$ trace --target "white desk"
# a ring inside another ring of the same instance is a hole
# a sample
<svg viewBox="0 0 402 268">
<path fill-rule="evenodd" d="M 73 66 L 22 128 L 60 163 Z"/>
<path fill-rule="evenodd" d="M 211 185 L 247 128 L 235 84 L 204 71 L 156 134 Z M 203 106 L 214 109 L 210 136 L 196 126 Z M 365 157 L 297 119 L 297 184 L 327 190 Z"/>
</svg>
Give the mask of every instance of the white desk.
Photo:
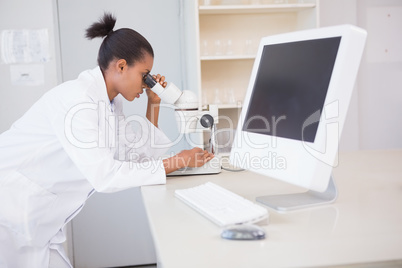
<svg viewBox="0 0 402 268">
<path fill-rule="evenodd" d="M 219 238 L 221 229 L 174 197 L 174 189 L 193 187 L 209 180 L 251 200 L 260 195 L 296 192 L 301 190 L 285 183 L 248 172 L 230 172 L 224 171 L 218 175 L 175 177 L 169 178 L 166 185 L 142 187 L 142 193 L 158 257 L 158 267 L 171 268 L 189 267 L 196 268 L 231 267 L 292 267 L 327 266 L 365 263 L 364 267 L 370 262 L 380 262 L 379 266 L 369 267 L 402 267 L 402 150 L 395 151 L 373 151 L 341 153 L 338 167 L 334 169 L 333 175 L 339 191 L 339 197 L 334 204 L 311 209 L 283 214 L 270 210 L 270 223 L 264 226 L 268 237 L 264 240 L 256 241 L 232 241 Z"/>
</svg>

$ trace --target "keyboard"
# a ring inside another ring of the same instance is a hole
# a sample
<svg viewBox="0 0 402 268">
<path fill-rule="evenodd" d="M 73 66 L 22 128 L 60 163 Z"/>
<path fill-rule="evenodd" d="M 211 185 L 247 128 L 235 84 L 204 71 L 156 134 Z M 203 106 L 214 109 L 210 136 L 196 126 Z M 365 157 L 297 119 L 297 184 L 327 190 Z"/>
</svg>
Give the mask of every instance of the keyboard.
<svg viewBox="0 0 402 268">
<path fill-rule="evenodd" d="M 240 224 L 255 223 L 268 218 L 268 213 L 267 209 L 252 202 L 222 187 L 211 182 L 207 182 L 207 183 L 191 188 L 175 190 L 175 196 L 205 217 L 219 226 L 223 226 L 235 224 Z"/>
</svg>

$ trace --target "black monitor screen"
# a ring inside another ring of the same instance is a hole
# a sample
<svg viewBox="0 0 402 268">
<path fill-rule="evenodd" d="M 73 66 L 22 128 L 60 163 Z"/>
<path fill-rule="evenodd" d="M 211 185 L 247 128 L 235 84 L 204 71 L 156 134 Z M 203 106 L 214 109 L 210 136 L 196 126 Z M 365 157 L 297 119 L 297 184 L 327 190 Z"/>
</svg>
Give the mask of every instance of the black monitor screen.
<svg viewBox="0 0 402 268">
<path fill-rule="evenodd" d="M 243 127 L 244 131 L 310 142 L 314 142 L 318 126 L 318 120 L 303 128 L 307 119 L 314 114 L 321 114 L 323 108 L 341 37 L 328 38 L 286 43 L 270 45 L 266 45 L 263 50 L 251 97 Z"/>
</svg>

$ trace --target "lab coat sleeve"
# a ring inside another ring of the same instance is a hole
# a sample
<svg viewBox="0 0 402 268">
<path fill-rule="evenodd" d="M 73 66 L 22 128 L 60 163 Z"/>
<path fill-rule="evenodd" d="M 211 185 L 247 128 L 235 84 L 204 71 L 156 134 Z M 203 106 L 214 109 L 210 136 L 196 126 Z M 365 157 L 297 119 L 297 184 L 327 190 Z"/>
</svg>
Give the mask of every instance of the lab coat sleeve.
<svg viewBox="0 0 402 268">
<path fill-rule="evenodd" d="M 156 127 L 147 119 L 138 115 L 133 115 L 126 118 L 120 110 L 116 110 L 118 120 L 117 129 L 117 149 L 115 158 L 124 161 L 145 162 L 154 159 L 162 157 L 166 154 L 167 149 L 171 147 L 171 141 L 160 129 Z"/>
<path fill-rule="evenodd" d="M 162 184 L 166 183 L 166 176 L 163 164 L 162 159 L 149 158 L 141 162 L 125 161 L 121 161 L 114 158 L 115 152 L 114 144 L 109 142 L 114 138 L 115 130 L 110 122 L 113 117 L 102 116 L 101 110 L 98 104 L 89 101 L 65 107 L 63 105 L 51 104 L 58 107 L 49 110 L 49 111 L 59 110 L 53 115 L 52 125 L 57 136 L 63 148 L 80 171 L 98 192 L 113 192 L 144 185 Z"/>
<path fill-rule="evenodd" d="M 117 144 L 118 143 L 116 154 L 118 154 L 118 159 L 124 161 L 144 162 L 153 159 L 163 157 L 170 145 L 171 141 L 167 137 L 161 130 L 157 128 L 145 118 L 138 118 L 136 124 L 141 124 L 138 130 L 132 122 L 128 122 L 124 120 L 119 121 L 118 127 L 119 127 Z"/>
</svg>

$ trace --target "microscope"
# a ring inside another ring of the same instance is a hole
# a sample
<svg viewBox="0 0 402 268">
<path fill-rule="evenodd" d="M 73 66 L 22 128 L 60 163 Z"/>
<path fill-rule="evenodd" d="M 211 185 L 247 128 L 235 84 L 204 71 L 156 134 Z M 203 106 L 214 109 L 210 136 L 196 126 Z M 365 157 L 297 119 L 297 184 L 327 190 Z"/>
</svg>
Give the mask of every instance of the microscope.
<svg viewBox="0 0 402 268">
<path fill-rule="evenodd" d="M 182 91 L 178 88 L 173 83 L 169 83 L 165 88 L 158 83 L 150 74 L 149 74 L 144 77 L 144 83 L 164 101 L 165 103 L 173 105 L 175 109 L 175 118 L 180 133 L 184 134 L 200 132 L 209 132 L 210 136 L 208 143 L 205 147 L 205 149 L 214 154 L 214 158 L 201 167 L 193 168 L 188 167 L 169 174 L 169 176 L 180 175 L 213 174 L 221 172 L 221 164 L 218 155 L 218 150 L 216 140 L 216 125 L 218 122 L 218 107 L 215 105 L 208 105 L 207 110 L 200 110 L 197 96 L 194 92 L 187 90 Z"/>
</svg>

